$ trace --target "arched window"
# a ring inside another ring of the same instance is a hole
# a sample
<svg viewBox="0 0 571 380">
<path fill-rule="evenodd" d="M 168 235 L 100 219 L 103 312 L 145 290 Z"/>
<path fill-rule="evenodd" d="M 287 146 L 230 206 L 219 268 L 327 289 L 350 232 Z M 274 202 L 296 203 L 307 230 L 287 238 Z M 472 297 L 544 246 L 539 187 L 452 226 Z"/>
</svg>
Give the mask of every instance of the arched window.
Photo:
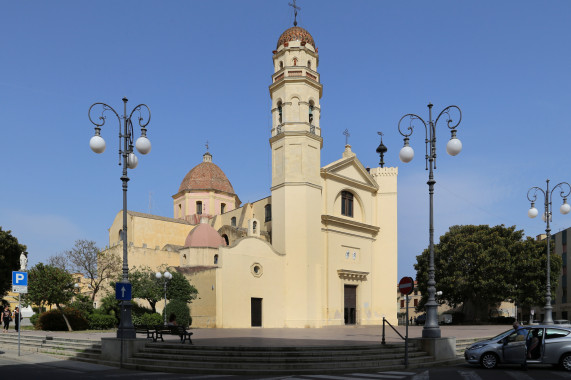
<svg viewBox="0 0 571 380">
<path fill-rule="evenodd" d="M 280 100 L 277 105 L 278 111 L 278 123 L 281 124 L 282 122 L 282 103 Z"/>
<path fill-rule="evenodd" d="M 202 210 L 202 203 L 201 201 L 197 201 L 196 204 L 196 214 L 197 214 L 201 215 L 203 211 Z"/>
<path fill-rule="evenodd" d="M 236 217 L 232 217 L 231 220 L 231 225 L 232 227 L 236 227 Z"/>
<path fill-rule="evenodd" d="M 311 60 L 308 60 L 308 61 L 307 65 L 310 70 L 311 68 Z"/>
<path fill-rule="evenodd" d="M 314 105 L 313 101 L 310 101 L 309 106 L 309 123 L 311 124 L 313 120 L 313 115 Z"/>
<path fill-rule="evenodd" d="M 178 214 L 179 219 L 182 215 L 182 206 L 181 204 L 177 205 L 179 206 L 178 213 Z"/>
<path fill-rule="evenodd" d="M 257 232 L 257 223 L 258 222 L 254 221 L 252 227 L 253 233 L 256 234 Z"/>
<path fill-rule="evenodd" d="M 293 60 L 293 65 L 296 66 L 297 66 L 297 63 L 298 59 L 294 57 Z"/>
<path fill-rule="evenodd" d="M 284 65 L 283 66 L 283 61 L 280 61 L 279 64 L 279 68 L 282 69 L 283 69 Z"/>
<path fill-rule="evenodd" d="M 119 241 L 122 241 L 123 239 L 123 230 L 121 230 L 123 229 L 119 230 Z"/>
<path fill-rule="evenodd" d="M 265 222 L 267 222 L 271 221 L 271 205 L 269 204 L 265 206 Z"/>
<path fill-rule="evenodd" d="M 221 214 L 225 213 L 226 204 L 225 203 L 221 203 Z"/>
<path fill-rule="evenodd" d="M 218 254 L 215 254 L 214 257 L 214 263 L 215 265 L 218 264 Z"/>
<path fill-rule="evenodd" d="M 223 237 L 225 241 L 227 246 L 229 246 L 229 239 L 227 235 L 225 234 L 223 234 L 222 237 Z"/>
<path fill-rule="evenodd" d="M 352 193 L 347 191 L 343 191 L 341 194 L 342 201 L 341 204 L 341 214 L 345 216 L 353 217 L 353 195 Z"/>
</svg>

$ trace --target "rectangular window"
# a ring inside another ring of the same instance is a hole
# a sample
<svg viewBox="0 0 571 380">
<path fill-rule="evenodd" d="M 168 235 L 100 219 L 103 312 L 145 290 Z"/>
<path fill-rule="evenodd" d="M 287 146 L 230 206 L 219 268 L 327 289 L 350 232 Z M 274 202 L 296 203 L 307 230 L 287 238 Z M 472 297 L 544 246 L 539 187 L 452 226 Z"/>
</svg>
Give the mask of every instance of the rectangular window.
<svg viewBox="0 0 571 380">
<path fill-rule="evenodd" d="M 404 308 L 405 306 L 405 302 L 406 301 L 402 300 L 400 302 L 400 308 Z"/>
<path fill-rule="evenodd" d="M 226 205 L 225 203 L 221 203 L 221 213 L 222 215 L 225 211 Z"/>
<path fill-rule="evenodd" d="M 414 303 L 413 301 L 414 307 L 416 307 L 418 306 L 418 299 L 414 299 Z"/>
<path fill-rule="evenodd" d="M 197 201 L 196 204 L 196 214 L 202 214 L 202 203 L 201 201 Z"/>
<path fill-rule="evenodd" d="M 271 221 L 271 205 L 266 205 L 265 208 L 265 222 L 267 222 Z"/>
<path fill-rule="evenodd" d="M 566 235 L 567 230 L 563 230 L 565 231 L 562 231 L 562 244 L 565 245 L 567 244 L 567 233 Z"/>
</svg>

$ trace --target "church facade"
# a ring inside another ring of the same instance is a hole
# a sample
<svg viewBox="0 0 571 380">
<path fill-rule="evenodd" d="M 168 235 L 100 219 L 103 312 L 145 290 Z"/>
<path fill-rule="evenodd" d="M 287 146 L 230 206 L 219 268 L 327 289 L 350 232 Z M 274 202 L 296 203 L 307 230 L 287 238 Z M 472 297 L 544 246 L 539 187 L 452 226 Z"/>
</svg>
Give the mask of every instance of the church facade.
<svg viewBox="0 0 571 380">
<path fill-rule="evenodd" d="M 205 153 L 202 162 L 186 174 L 173 200 L 173 218 L 128 211 L 128 266 L 145 266 L 155 269 L 167 267 L 184 274 L 198 290 L 198 298 L 190 304 L 194 327 L 242 328 L 247 327 L 317 327 L 348 324 L 381 324 L 383 316 L 396 323 L 397 309 L 393 289 L 397 281 L 397 168 L 365 168 L 347 144 L 337 161 L 321 167 L 321 150 L 324 146 L 320 123 L 322 87 L 318 70 L 319 54 L 313 37 L 303 28 L 295 26 L 282 33 L 273 54 L 274 71 L 270 87 L 272 123 L 270 145 L 272 156 L 272 174 L 269 197 L 242 205 L 225 173 L 214 163 L 211 153 Z M 118 212 L 109 232 L 109 253 L 121 254 L 122 212 Z"/>
</svg>

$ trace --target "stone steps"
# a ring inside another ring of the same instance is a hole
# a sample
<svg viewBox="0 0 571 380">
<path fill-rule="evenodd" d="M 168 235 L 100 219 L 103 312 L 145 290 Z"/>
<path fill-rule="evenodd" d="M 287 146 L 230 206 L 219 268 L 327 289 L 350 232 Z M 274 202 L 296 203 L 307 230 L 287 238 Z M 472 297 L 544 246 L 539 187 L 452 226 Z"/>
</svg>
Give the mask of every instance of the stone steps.
<svg viewBox="0 0 571 380">
<path fill-rule="evenodd" d="M 27 351 L 38 352 L 60 357 L 72 357 L 80 353 L 85 353 L 97 356 L 101 354 L 101 344 L 97 341 L 82 339 L 66 338 L 54 337 L 47 335 L 43 336 L 37 335 L 22 335 L 20 338 L 20 350 Z M 16 349 L 18 345 L 18 338 L 17 334 L 4 334 L 0 336 L 0 346 L 10 347 L 12 349 Z"/>
</svg>

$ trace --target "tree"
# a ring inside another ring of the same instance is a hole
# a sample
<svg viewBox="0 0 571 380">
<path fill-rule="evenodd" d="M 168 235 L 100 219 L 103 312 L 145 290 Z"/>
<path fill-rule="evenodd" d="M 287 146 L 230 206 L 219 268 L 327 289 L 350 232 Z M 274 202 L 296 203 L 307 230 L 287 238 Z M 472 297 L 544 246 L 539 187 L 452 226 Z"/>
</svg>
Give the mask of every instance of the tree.
<svg viewBox="0 0 571 380">
<path fill-rule="evenodd" d="M 156 273 L 147 267 L 132 268 L 129 273 L 129 280 L 132 285 L 132 297 L 144 299 L 148 301 L 153 312 L 156 312 L 156 306 L 157 302 L 164 299 L 164 280 L 155 278 Z M 175 270 L 171 269 L 172 279 L 168 282 L 167 289 L 167 300 L 176 299 L 187 303 L 196 298 L 198 292 L 194 286 L 193 287 L 185 276 Z"/>
<path fill-rule="evenodd" d="M 536 241 L 530 238 L 524 239 L 523 231 L 502 225 L 491 227 L 487 225 L 466 225 L 462 226 L 453 226 L 440 238 L 440 242 L 434 246 L 436 289 L 444 294 L 436 300 L 441 304 L 446 303 L 452 307 L 462 305 L 466 314 L 472 314 L 475 321 L 487 320 L 488 308 L 505 300 L 521 298 L 519 304 L 525 303 L 529 305 L 541 303 L 544 298 L 546 286 L 546 242 Z M 427 300 L 427 291 L 429 252 L 427 248 L 417 259 L 416 269 L 419 289 L 423 296 L 419 306 L 422 311 Z M 556 255 L 551 255 L 552 289 L 556 289 L 558 277 L 561 267 L 561 258 Z"/>
<path fill-rule="evenodd" d="M 91 301 L 95 300 L 96 295 L 101 289 L 104 283 L 117 277 L 121 270 L 122 260 L 117 256 L 108 252 L 104 253 L 97 247 L 95 241 L 81 240 L 76 240 L 73 248 L 55 256 L 50 257 L 49 264 L 74 273 L 79 273 L 89 280 L 89 284 L 92 292 Z"/>
<path fill-rule="evenodd" d="M 61 306 L 67 304 L 71 301 L 75 294 L 74 280 L 72 275 L 60 268 L 49 265 L 44 265 L 43 263 L 39 263 L 31 268 L 28 273 L 28 292 L 25 296 L 25 304 L 35 304 L 39 306 L 55 304 L 56 308 L 61 312 L 69 331 L 73 331 L 71 326 Z"/>
<path fill-rule="evenodd" d="M 16 271 L 20 269 L 19 258 L 22 252 L 26 251 L 26 246 L 18 243 L 17 237 L 12 236 L 11 231 L 3 231 L 1 226 L 0 228 L 0 297 L 6 294 L 11 289 L 12 279 L 12 271 Z"/>
</svg>

